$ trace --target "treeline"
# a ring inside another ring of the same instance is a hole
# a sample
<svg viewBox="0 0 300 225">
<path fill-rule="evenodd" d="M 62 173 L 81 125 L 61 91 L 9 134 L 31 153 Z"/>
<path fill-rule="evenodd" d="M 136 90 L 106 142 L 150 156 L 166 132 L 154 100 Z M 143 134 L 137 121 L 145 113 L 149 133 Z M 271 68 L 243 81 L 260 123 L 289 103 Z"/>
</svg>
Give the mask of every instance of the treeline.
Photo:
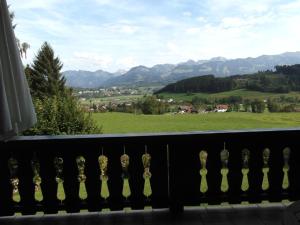
<svg viewBox="0 0 300 225">
<path fill-rule="evenodd" d="M 93 104 L 92 107 L 92 111 L 95 112 L 122 112 L 126 113 L 143 114 L 152 115 L 150 114 L 156 115 L 163 114 L 169 112 L 170 112 L 170 104 L 158 98 L 156 98 L 158 97 L 154 95 L 152 96 L 145 96 L 136 101 L 129 104 L 130 103 L 121 103 L 117 104 L 110 102 L 105 106 L 104 107 L 100 105 Z"/>
<path fill-rule="evenodd" d="M 297 97 L 289 97 L 281 96 L 277 98 L 269 98 L 266 100 L 258 99 L 254 99 L 244 98 L 240 96 L 232 96 L 221 98 L 203 98 L 196 96 L 192 98 L 191 103 L 195 109 L 199 110 L 200 109 L 208 111 L 212 111 L 217 105 L 221 104 L 225 104 L 229 106 L 228 112 L 234 111 L 235 112 L 246 112 L 261 113 L 268 109 L 269 112 L 298 112 L 299 108 L 298 104 L 300 99 Z"/>
<path fill-rule="evenodd" d="M 218 78 L 211 75 L 201 76 L 185 79 L 172 84 L 170 84 L 155 93 L 157 94 L 165 92 L 176 93 L 202 92 L 205 93 L 214 93 L 230 91 L 238 89 L 244 89 L 248 90 L 265 92 L 282 93 L 287 93 L 291 91 L 300 91 L 300 64 L 289 66 L 276 66 L 275 71 L 271 71 L 259 72 L 254 74 L 246 75 L 238 75 L 222 78 Z"/>
</svg>

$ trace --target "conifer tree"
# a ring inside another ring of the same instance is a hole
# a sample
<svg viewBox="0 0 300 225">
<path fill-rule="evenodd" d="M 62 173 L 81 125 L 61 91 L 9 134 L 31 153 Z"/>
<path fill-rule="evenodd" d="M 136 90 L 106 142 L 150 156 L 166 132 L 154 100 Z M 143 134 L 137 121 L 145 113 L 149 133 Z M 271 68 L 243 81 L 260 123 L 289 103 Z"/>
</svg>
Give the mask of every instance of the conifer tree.
<svg viewBox="0 0 300 225">
<path fill-rule="evenodd" d="M 65 79 L 62 74 L 61 70 L 63 66 L 59 58 L 54 56 L 54 52 L 51 46 L 46 42 L 42 46 L 40 50 L 39 50 L 35 59 L 33 62 L 32 69 L 30 77 L 31 83 L 32 93 L 35 97 L 42 98 L 46 96 L 51 97 L 49 96 L 54 96 L 63 94 L 65 89 Z"/>
<path fill-rule="evenodd" d="M 64 85 L 66 81 L 61 72 L 63 65 L 57 56 L 55 58 L 54 51 L 46 41 L 37 54 L 33 62 L 32 66 L 26 66 L 25 71 L 34 101 L 35 106 L 38 119 L 38 122 L 35 127 L 25 132 L 25 134 L 34 135 L 34 134 L 43 135 L 75 134 L 101 133 L 101 128 L 97 126 L 97 125 L 91 117 L 91 115 L 85 114 L 80 105 L 77 98 L 72 95 L 72 90 Z"/>
</svg>

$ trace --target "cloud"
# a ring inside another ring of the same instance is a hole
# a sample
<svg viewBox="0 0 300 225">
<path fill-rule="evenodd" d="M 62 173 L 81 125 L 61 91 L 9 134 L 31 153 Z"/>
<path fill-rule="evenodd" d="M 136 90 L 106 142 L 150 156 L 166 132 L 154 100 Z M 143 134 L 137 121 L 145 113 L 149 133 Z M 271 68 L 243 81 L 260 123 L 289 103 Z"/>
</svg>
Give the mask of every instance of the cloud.
<svg viewBox="0 0 300 225">
<path fill-rule="evenodd" d="M 239 0 L 210 0 L 208 7 L 211 11 L 217 12 L 218 10 L 221 14 L 225 13 L 228 14 L 228 12 L 237 12 L 241 14 L 263 13 L 264 13 L 270 10 L 278 1 L 274 0 L 253 0 L 249 1 Z"/>
<path fill-rule="evenodd" d="M 120 66 L 125 69 L 128 69 L 138 65 L 138 63 L 134 57 L 130 56 L 129 57 L 125 57 L 118 60 L 117 60 L 116 64 Z"/>
<path fill-rule="evenodd" d="M 204 17 L 200 16 L 201 17 L 197 17 L 196 20 L 197 21 L 201 23 L 207 22 L 207 21 Z"/>
<path fill-rule="evenodd" d="M 9 4 L 11 5 L 14 10 L 26 10 L 37 9 L 41 9 L 50 10 L 50 8 L 52 8 L 58 5 L 61 1 L 57 0 L 48 0 L 44 1 L 38 0 L 29 0 L 23 1 L 13 0 L 9 0 L 8 3 Z"/>
<path fill-rule="evenodd" d="M 192 28 L 187 28 L 186 31 L 187 34 L 191 35 L 196 34 L 200 32 L 201 32 L 201 28 L 197 27 L 190 27 Z"/>
<path fill-rule="evenodd" d="M 18 37 L 32 46 L 28 53 L 29 58 L 27 62 L 32 59 L 43 42 L 48 41 L 60 57 L 67 69 L 86 69 L 90 70 L 103 69 L 114 71 L 142 64 L 148 66 L 159 63 L 175 63 L 192 59 L 196 60 L 209 58 L 221 55 L 229 58 L 255 56 L 262 54 L 270 54 L 300 50 L 300 32 L 297 28 L 300 20 L 300 0 L 292 0 L 288 2 L 281 0 L 205 0 L 201 1 L 195 0 L 148 1 L 130 0 L 97 0 L 76 2 L 69 0 L 62 1 L 56 0 L 49 0 L 45 1 L 35 0 L 22 1 L 18 0 L 7 0 L 17 16 L 15 21 L 18 25 L 16 31 Z"/>
<path fill-rule="evenodd" d="M 186 17 L 191 17 L 192 15 L 192 13 L 188 11 L 186 11 L 181 14 Z"/>
<path fill-rule="evenodd" d="M 95 0 L 97 4 L 102 5 L 108 5 L 113 3 L 113 1 L 111 0 Z"/>
<path fill-rule="evenodd" d="M 74 54 L 74 58 L 72 58 L 76 61 L 81 61 L 81 63 L 87 63 L 93 66 L 100 68 L 106 68 L 106 69 L 111 65 L 113 61 L 111 56 L 107 56 L 99 55 L 98 53 L 86 52 L 75 52 Z"/>
</svg>

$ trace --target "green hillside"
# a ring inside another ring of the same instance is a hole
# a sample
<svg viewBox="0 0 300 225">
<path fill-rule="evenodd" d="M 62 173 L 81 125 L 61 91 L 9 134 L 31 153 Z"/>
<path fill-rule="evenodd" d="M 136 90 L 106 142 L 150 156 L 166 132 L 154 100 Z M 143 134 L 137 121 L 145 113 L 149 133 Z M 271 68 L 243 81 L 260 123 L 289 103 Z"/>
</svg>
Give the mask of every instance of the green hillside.
<svg viewBox="0 0 300 225">
<path fill-rule="evenodd" d="M 209 75 L 194 77 L 182 80 L 172 84 L 166 86 L 160 90 L 155 93 L 157 94 L 166 92 L 175 93 L 217 93 L 236 90 L 241 89 L 245 89 L 251 91 L 269 92 L 276 93 L 288 93 L 292 91 L 300 91 L 300 64 L 289 66 L 276 66 L 276 71 L 270 71 L 260 72 L 252 74 L 246 75 L 238 75 L 227 77 L 220 78 L 213 75 Z"/>
</svg>

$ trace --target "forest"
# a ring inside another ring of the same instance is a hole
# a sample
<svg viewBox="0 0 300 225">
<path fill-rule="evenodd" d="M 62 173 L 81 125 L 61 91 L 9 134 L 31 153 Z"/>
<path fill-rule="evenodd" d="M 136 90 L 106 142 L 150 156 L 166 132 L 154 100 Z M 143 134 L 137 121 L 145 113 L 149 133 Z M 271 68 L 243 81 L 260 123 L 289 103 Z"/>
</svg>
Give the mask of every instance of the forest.
<svg viewBox="0 0 300 225">
<path fill-rule="evenodd" d="M 293 91 L 300 91 L 300 63 L 295 65 L 288 66 L 286 65 L 280 66 L 276 66 L 274 71 L 266 71 L 258 72 L 254 74 L 244 75 L 237 75 L 226 77 L 216 77 L 212 75 L 199 76 L 182 80 L 172 84 L 168 85 L 156 92 L 156 94 L 165 92 L 174 93 L 195 93 L 199 92 L 206 93 L 215 93 L 235 90 L 240 89 L 244 89 L 254 91 L 266 92 L 279 93 L 287 93 Z"/>
</svg>

